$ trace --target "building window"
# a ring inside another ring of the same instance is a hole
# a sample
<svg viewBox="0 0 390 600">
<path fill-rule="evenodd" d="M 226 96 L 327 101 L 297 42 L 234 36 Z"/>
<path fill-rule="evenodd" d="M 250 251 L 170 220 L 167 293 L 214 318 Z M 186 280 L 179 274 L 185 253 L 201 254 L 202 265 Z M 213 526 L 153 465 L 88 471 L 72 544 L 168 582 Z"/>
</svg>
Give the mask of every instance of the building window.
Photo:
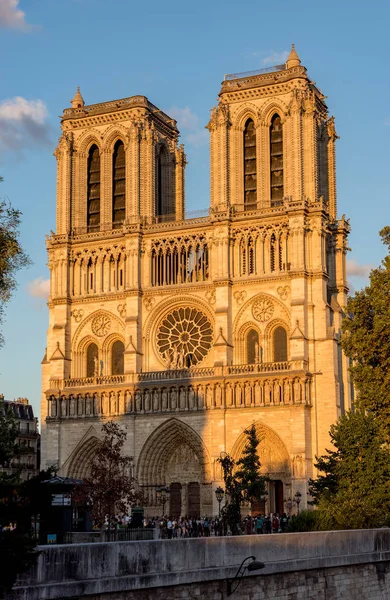
<svg viewBox="0 0 390 600">
<path fill-rule="evenodd" d="M 270 159 L 271 195 L 271 205 L 282 201 L 284 196 L 283 177 L 283 130 L 280 116 L 276 114 L 272 118 L 270 130 Z"/>
<path fill-rule="evenodd" d="M 260 354 L 259 337 L 258 332 L 254 329 L 250 329 L 247 335 L 246 353 L 247 355 L 247 364 L 256 364 L 260 362 Z"/>
<path fill-rule="evenodd" d="M 169 182 L 171 170 L 170 160 L 168 152 L 165 146 L 163 144 L 159 150 L 156 157 L 156 217 L 165 217 L 160 219 L 161 221 L 174 220 L 175 216 L 175 211 L 174 206 L 170 206 L 170 201 Z"/>
<path fill-rule="evenodd" d="M 112 218 L 113 228 L 119 228 L 125 219 L 125 153 L 123 141 L 119 141 L 115 144 L 113 156 L 113 190 L 112 213 Z"/>
<path fill-rule="evenodd" d="M 100 227 L 100 154 L 97 146 L 93 145 L 90 149 L 88 159 L 88 179 L 87 202 L 87 228 L 88 232 L 99 231 Z"/>
<path fill-rule="evenodd" d="M 275 330 L 273 334 L 274 361 L 275 362 L 283 362 L 288 360 L 287 355 L 287 333 L 284 327 L 279 326 Z"/>
<path fill-rule="evenodd" d="M 116 341 L 112 346 L 112 353 L 111 357 L 112 367 L 111 371 L 112 375 L 120 375 L 124 373 L 124 344 L 120 341 Z"/>
<path fill-rule="evenodd" d="M 270 240 L 270 268 L 271 272 L 275 271 L 276 269 L 276 239 L 274 234 L 272 234 Z"/>
<path fill-rule="evenodd" d="M 93 377 L 97 371 L 98 367 L 98 346 L 94 343 L 90 343 L 87 349 L 87 365 L 86 372 L 87 370 L 86 377 Z"/>
<path fill-rule="evenodd" d="M 257 202 L 257 182 L 256 159 L 256 131 L 254 123 L 252 119 L 248 119 L 245 126 L 244 133 L 244 208 L 247 209 L 256 208 Z"/>
</svg>

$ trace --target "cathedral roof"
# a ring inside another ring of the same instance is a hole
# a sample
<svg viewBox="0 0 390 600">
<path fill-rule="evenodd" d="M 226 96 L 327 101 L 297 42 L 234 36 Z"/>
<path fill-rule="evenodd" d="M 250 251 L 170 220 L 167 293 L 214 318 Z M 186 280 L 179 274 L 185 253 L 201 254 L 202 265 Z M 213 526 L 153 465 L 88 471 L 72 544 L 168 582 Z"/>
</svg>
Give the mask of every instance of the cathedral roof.
<svg viewBox="0 0 390 600">
<path fill-rule="evenodd" d="M 84 107 L 85 103 L 80 91 L 80 87 L 78 85 L 76 93 L 74 97 L 70 102 L 72 104 L 72 108 L 80 108 Z"/>
</svg>

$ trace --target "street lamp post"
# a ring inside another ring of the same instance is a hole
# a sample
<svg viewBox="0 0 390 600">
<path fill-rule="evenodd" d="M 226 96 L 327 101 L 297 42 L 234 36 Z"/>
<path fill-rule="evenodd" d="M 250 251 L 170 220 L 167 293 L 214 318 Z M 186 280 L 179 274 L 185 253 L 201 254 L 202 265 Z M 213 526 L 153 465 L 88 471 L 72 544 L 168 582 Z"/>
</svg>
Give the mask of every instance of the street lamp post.
<svg viewBox="0 0 390 600">
<path fill-rule="evenodd" d="M 297 506 L 297 512 L 299 516 L 299 507 L 301 500 L 302 495 L 301 492 L 297 491 L 294 496 L 294 499 Z"/>
<path fill-rule="evenodd" d="M 218 500 L 219 508 L 219 518 L 221 515 L 221 503 L 223 499 L 225 493 L 222 487 L 219 486 L 215 491 L 217 502 Z"/>
<path fill-rule="evenodd" d="M 291 511 L 293 506 L 293 501 L 290 496 L 289 498 L 288 496 L 287 500 L 284 500 L 284 503 L 286 506 L 289 517 L 291 515 Z"/>
<path fill-rule="evenodd" d="M 170 490 L 168 487 L 161 487 L 156 489 L 156 497 L 158 502 L 162 505 L 163 513 L 163 518 L 165 515 L 165 506 Z"/>
</svg>

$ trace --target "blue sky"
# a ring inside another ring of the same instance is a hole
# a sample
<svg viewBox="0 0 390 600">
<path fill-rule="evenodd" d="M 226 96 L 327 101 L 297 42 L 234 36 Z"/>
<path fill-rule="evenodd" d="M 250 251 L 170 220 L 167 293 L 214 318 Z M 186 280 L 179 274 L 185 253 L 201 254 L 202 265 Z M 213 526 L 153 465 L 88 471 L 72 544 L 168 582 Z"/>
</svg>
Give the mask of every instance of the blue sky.
<svg viewBox="0 0 390 600">
<path fill-rule="evenodd" d="M 53 152 L 60 133 L 58 119 L 79 85 L 87 104 L 141 94 L 178 119 L 189 162 L 186 178 L 187 208 L 194 211 L 209 205 L 209 164 L 207 124 L 210 109 L 215 103 L 224 74 L 258 69 L 283 62 L 293 41 L 311 77 L 328 97 L 329 112 L 335 115 L 338 135 L 337 162 L 339 215 L 344 213 L 352 220 L 349 260 L 350 281 L 355 290 L 365 284 L 370 266 L 378 264 L 385 254 L 378 236 L 379 228 L 389 224 L 389 184 L 390 95 L 388 25 L 390 18 L 390 3 L 383 1 L 363 2 L 348 0 L 326 2 L 274 0 L 266 3 L 257 1 L 164 1 L 133 2 L 126 0 L 0 0 L 0 174 L 5 178 L 0 187 L 0 196 L 9 198 L 13 205 L 23 211 L 22 242 L 34 265 L 18 275 L 19 287 L 8 307 L 3 329 L 6 343 L 0 354 L 0 391 L 8 398 L 29 397 L 38 415 L 40 392 L 40 362 L 44 353 L 48 319 L 46 306 L 47 280 L 45 237 L 55 226 L 55 191 L 56 167 Z"/>
</svg>

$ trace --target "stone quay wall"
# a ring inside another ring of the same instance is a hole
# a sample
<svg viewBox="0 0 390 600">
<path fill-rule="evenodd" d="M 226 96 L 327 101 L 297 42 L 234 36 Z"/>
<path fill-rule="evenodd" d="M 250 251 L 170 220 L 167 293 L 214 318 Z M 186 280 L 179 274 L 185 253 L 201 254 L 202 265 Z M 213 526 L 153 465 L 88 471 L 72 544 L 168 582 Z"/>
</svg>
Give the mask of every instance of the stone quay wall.
<svg viewBox="0 0 390 600">
<path fill-rule="evenodd" d="M 246 575 L 234 597 L 249 600 L 301 600 L 315 598 L 322 600 L 390 600 L 390 529 L 364 530 L 212 538 L 60 545 L 42 547 L 36 567 L 19 578 L 11 596 L 12 600 L 56 600 L 89 596 L 93 600 L 148 600 L 189 598 L 221 600 L 227 597 L 227 578 L 233 578 L 244 557 L 252 555 L 265 564 L 265 569 Z"/>
</svg>

